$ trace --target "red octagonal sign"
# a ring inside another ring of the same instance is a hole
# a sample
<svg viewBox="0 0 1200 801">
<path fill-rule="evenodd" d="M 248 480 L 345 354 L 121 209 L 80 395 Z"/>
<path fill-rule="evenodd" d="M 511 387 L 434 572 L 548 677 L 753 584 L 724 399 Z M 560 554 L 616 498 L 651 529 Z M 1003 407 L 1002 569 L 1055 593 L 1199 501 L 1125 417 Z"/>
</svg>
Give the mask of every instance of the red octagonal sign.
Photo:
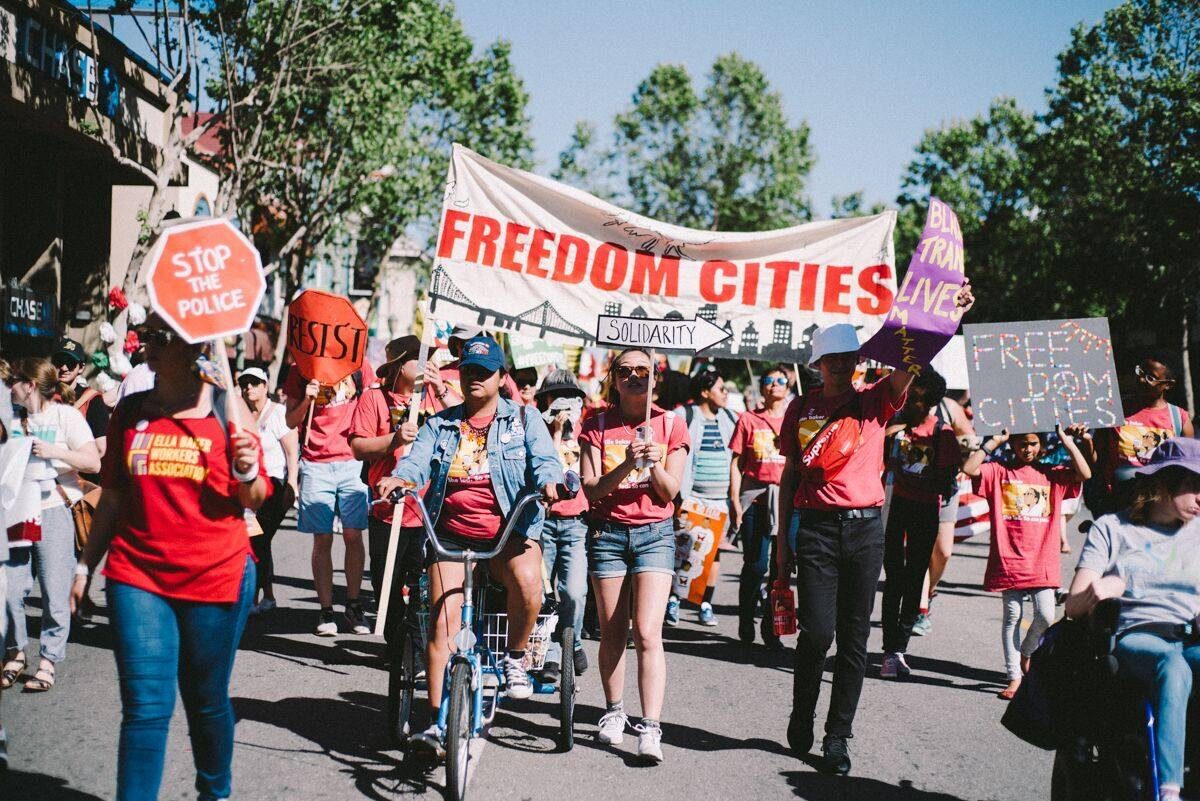
<svg viewBox="0 0 1200 801">
<path fill-rule="evenodd" d="M 149 255 L 148 290 L 152 308 L 191 344 L 242 333 L 250 328 L 265 290 L 260 256 L 254 245 L 227 220 L 219 218 L 181 224 L 164 230 Z"/>
<path fill-rule="evenodd" d="M 287 348 L 305 380 L 316 380 L 327 387 L 336 384 L 362 366 L 367 343 L 367 326 L 346 297 L 314 289 L 306 289 L 288 306 Z"/>
</svg>

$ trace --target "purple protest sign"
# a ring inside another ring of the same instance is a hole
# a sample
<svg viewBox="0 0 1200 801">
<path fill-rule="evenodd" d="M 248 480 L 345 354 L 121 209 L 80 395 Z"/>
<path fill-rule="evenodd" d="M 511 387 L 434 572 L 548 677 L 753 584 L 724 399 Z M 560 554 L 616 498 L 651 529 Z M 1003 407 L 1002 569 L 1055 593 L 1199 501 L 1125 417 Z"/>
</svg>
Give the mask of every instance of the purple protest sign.
<svg viewBox="0 0 1200 801">
<path fill-rule="evenodd" d="M 962 235 L 956 215 L 946 203 L 931 197 L 925 226 L 899 291 L 882 327 L 860 350 L 860 355 L 917 375 L 938 354 L 957 330 L 963 312 L 956 304 L 955 297 L 965 281 L 965 273 Z"/>
</svg>

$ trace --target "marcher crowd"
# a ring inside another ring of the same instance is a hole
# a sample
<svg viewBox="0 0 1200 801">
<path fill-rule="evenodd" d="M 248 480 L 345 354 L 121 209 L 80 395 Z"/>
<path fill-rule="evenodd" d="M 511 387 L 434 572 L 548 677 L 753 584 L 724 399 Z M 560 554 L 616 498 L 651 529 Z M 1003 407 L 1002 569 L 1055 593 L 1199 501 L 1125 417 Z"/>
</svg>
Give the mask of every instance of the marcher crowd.
<svg viewBox="0 0 1200 801">
<path fill-rule="evenodd" d="M 313 635 L 370 634 L 377 601 L 390 589 L 392 610 L 427 599 L 430 622 L 424 664 L 432 722 L 408 743 L 434 760 L 445 757 L 445 732 L 438 724 L 445 666 L 457 646 L 464 577 L 462 563 L 442 559 L 427 545 L 418 496 L 441 543 L 487 551 L 523 493 L 538 490 L 545 505 L 529 507 L 487 570 L 504 591 L 509 626 L 501 661 L 508 697 L 527 698 L 534 692 L 525 659 L 540 609 L 555 602 L 559 626 L 536 680 L 551 683 L 590 671 L 582 637 L 599 636 L 598 676 L 607 702 L 594 736 L 616 749 L 632 728 L 640 760 L 659 764 L 669 674 L 662 633 L 687 614 L 712 627 L 722 551 L 742 551 L 736 606 L 740 641 L 782 651 L 770 586 L 794 575 L 796 640 L 792 711 L 777 723 L 797 757 L 812 750 L 826 657 L 837 644 L 819 765 L 832 774 L 851 772 L 849 743 L 869 660 L 868 642 L 878 582 L 882 574 L 880 678 L 903 680 L 916 637 L 931 637 L 939 583 L 952 552 L 962 499 L 971 492 L 985 502 L 991 540 L 982 588 L 998 595 L 1004 608 L 996 660 L 1008 679 L 998 696 L 1012 700 L 1064 598 L 1068 617 L 1084 616 L 1102 599 L 1123 598 L 1117 660 L 1146 686 L 1157 715 L 1163 799 L 1177 799 L 1182 782 L 1186 708 L 1200 646 L 1164 638 L 1143 623 L 1192 623 L 1200 611 L 1200 571 L 1184 572 L 1179 549 L 1200 554 L 1200 453 L 1189 414 L 1165 399 L 1177 380 L 1168 356 L 1144 357 L 1128 376 L 1124 425 L 1094 432 L 1081 425 L 976 437 L 969 394 L 928 367 L 916 374 L 860 364 L 856 329 L 837 324 L 815 332 L 808 369 L 768 364 L 737 394 L 716 362 L 696 358 L 687 374 L 652 352 L 630 348 L 611 356 L 600 383 L 582 381 L 562 365 L 511 371 L 502 344 L 479 329 L 455 328 L 440 368 L 412 335 L 387 343 L 385 360 L 326 386 L 288 365 L 276 382 L 267 366 L 247 366 L 225 387 L 213 360 L 227 358 L 186 342 L 153 314 L 140 330 L 138 386 L 88 386 L 82 345 L 65 338 L 49 356 L 0 361 L 1 490 L 17 500 L 0 543 L 0 593 L 6 600 L 1 688 L 51 693 L 67 651 L 73 618 L 91 618 L 93 573 L 101 567 L 122 697 L 116 798 L 157 799 L 177 686 L 186 709 L 200 799 L 230 798 L 234 724 L 228 689 L 245 620 L 277 609 L 271 542 L 294 507 L 297 532 L 311 538 L 311 576 L 320 608 L 312 622 Z M 691 596 L 679 580 L 692 543 L 680 530 L 681 506 L 692 503 L 717 512 L 722 522 L 703 593 Z M 1068 522 L 1080 496 L 1095 518 L 1068 591 L 1059 586 Z M 30 648 L 25 604 L 36 582 L 43 604 L 38 652 Z M 640 716 L 633 724 L 623 694 L 629 648 L 635 658 Z M 392 586 L 384 588 L 384 567 L 394 515 L 401 515 Z M 335 592 L 333 543 L 344 543 L 344 586 Z M 567 470 L 581 476 L 582 493 L 566 498 L 559 492 Z M 0 727 L 0 766 L 8 763 Z M 413 491 L 396 508 L 396 491 Z"/>
</svg>

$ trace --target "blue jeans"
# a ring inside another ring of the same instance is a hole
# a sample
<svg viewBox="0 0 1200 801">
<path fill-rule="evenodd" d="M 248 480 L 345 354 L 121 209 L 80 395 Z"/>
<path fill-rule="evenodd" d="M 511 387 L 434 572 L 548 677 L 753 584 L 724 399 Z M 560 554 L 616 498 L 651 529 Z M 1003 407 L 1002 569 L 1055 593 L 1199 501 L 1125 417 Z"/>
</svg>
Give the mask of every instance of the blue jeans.
<svg viewBox="0 0 1200 801">
<path fill-rule="evenodd" d="M 1156 717 L 1156 743 L 1160 783 L 1181 786 L 1183 779 L 1187 710 L 1194 677 L 1200 670 L 1200 644 L 1184 647 L 1182 643 L 1169 641 L 1150 633 L 1135 632 L 1121 638 L 1114 651 L 1122 670 L 1137 680 L 1145 687 Z"/>
<path fill-rule="evenodd" d="M 25 606 L 27 597 L 33 589 L 35 564 L 42 600 L 42 614 L 40 639 L 41 657 L 56 664 L 65 658 L 71 620 L 69 606 L 74 567 L 76 563 L 74 522 L 70 511 L 65 505 L 42 510 L 42 538 L 30 546 L 11 548 L 7 564 L 8 586 L 6 601 L 9 626 L 6 644 L 8 651 L 26 651 L 28 643 Z M 37 662 L 27 654 L 32 664 Z"/>
<path fill-rule="evenodd" d="M 162 778 L 169 724 L 174 709 L 176 684 L 183 699 L 197 774 L 195 785 L 201 801 L 230 797 L 235 718 L 227 690 L 236 651 L 254 594 L 256 570 L 253 561 L 248 556 L 237 603 L 229 604 L 178 601 L 109 579 L 106 589 L 111 612 L 122 703 L 116 801 L 151 801 L 157 799 Z"/>
<path fill-rule="evenodd" d="M 541 541 L 546 572 L 553 584 L 559 600 L 558 612 L 559 617 L 556 641 L 549 646 L 546 661 L 562 664 L 561 631 L 569 624 L 574 627 L 574 650 L 582 647 L 581 631 L 587 591 L 587 559 L 585 549 L 587 526 L 581 518 L 548 518 L 543 525 Z"/>
</svg>

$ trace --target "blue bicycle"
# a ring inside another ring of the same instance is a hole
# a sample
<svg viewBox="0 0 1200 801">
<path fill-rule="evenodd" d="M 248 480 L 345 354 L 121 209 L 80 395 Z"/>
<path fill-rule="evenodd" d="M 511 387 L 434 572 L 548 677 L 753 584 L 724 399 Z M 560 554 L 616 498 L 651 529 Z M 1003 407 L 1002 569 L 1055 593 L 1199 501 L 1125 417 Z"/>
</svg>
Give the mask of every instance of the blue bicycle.
<svg viewBox="0 0 1200 801">
<path fill-rule="evenodd" d="M 446 769 L 446 796 L 453 801 L 464 801 L 466 794 L 471 743 L 495 717 L 506 689 L 506 679 L 500 661 L 507 635 L 507 614 L 486 611 L 488 593 L 486 576 L 477 583 L 473 574 L 477 564 L 495 557 L 502 551 L 522 514 L 531 503 L 541 502 L 540 492 L 527 492 L 517 499 L 492 549 L 482 552 L 446 548 L 439 540 L 421 498 L 412 490 L 398 490 L 397 504 L 405 494 L 414 497 L 424 526 L 427 540 L 440 559 L 460 562 L 464 565 L 463 602 L 461 610 L 461 628 L 454 640 L 454 648 L 447 666 L 438 724 L 445 733 Z M 529 651 L 530 664 L 526 666 L 535 694 L 559 694 L 559 749 L 568 752 L 573 746 L 573 727 L 576 690 L 574 670 L 563 670 L 558 685 L 539 681 L 538 676 L 545 657 L 548 633 L 540 637 L 535 632 L 551 632 L 555 629 L 553 613 L 540 615 Z M 560 498 L 573 498 L 581 488 L 579 476 L 569 471 L 558 492 Z M 574 629 L 568 625 L 561 633 L 561 643 L 574 643 Z M 428 609 L 417 612 L 423 632 L 428 626 Z M 406 710 L 411 709 L 410 695 Z"/>
</svg>

